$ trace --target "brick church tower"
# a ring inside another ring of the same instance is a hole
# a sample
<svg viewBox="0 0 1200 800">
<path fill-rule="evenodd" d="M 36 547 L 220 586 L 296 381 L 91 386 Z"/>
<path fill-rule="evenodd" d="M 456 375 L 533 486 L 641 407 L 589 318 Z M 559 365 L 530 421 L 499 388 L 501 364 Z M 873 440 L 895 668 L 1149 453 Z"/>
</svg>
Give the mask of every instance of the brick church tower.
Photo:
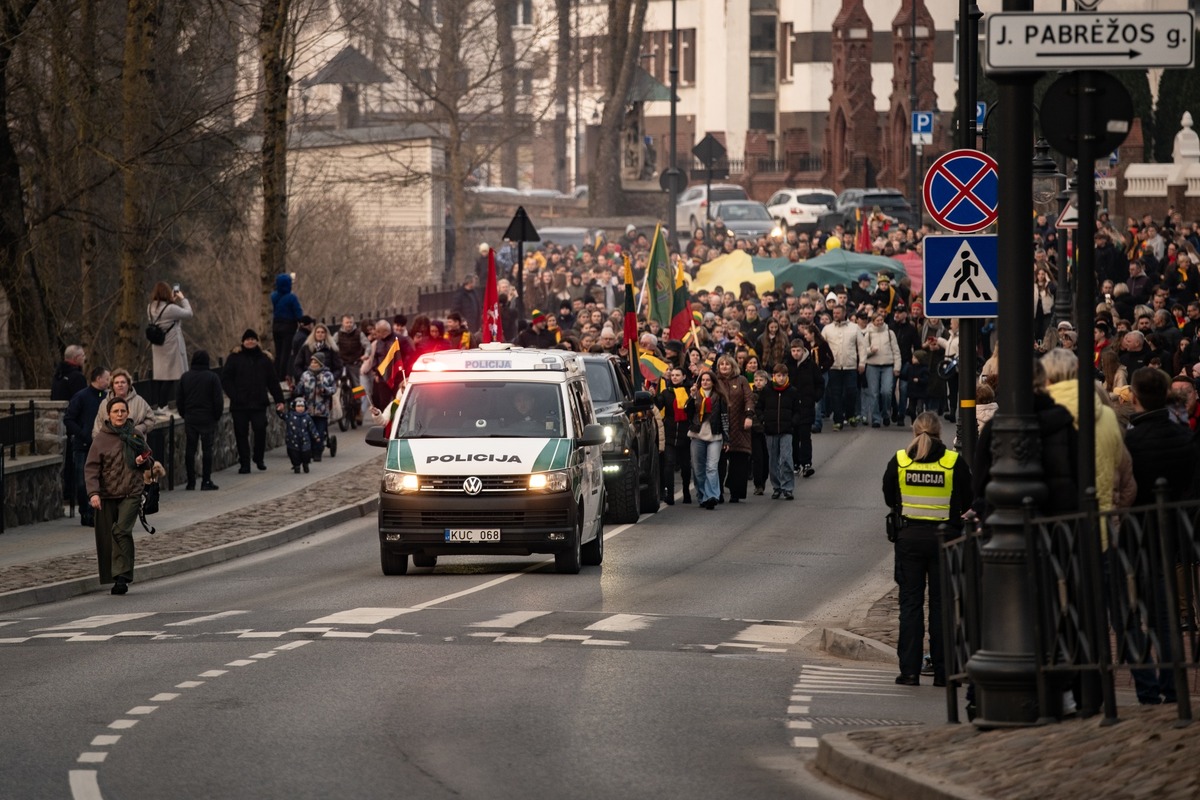
<svg viewBox="0 0 1200 800">
<path fill-rule="evenodd" d="M 878 119 L 874 106 L 871 71 L 873 43 L 872 23 L 861 0 L 842 0 L 842 8 L 832 24 L 831 54 L 833 75 L 823 154 L 825 169 L 823 179 L 826 185 L 838 191 L 847 187 L 873 186 L 881 164 Z"/>
<path fill-rule="evenodd" d="M 911 112 L 935 109 L 933 66 L 934 60 L 934 21 L 923 0 L 902 0 L 900 9 L 891 23 L 893 76 L 888 115 L 883 130 L 882 164 L 878 177 L 881 184 L 908 192 L 912 152 L 911 141 Z M 934 145 L 923 146 L 922 163 L 927 164 L 942 151 L 937 145 L 945 140 L 945 133 L 939 119 L 934 120 Z M 915 42 L 916 61 L 915 66 L 917 108 L 911 108 L 911 80 L 914 70 L 911 59 L 913 42 Z M 923 174 L 924 168 L 918 163 L 918 185 Z M 916 29 L 914 38 L 913 17 L 916 13 Z M 916 198 L 908 198 L 916 206 Z"/>
</svg>

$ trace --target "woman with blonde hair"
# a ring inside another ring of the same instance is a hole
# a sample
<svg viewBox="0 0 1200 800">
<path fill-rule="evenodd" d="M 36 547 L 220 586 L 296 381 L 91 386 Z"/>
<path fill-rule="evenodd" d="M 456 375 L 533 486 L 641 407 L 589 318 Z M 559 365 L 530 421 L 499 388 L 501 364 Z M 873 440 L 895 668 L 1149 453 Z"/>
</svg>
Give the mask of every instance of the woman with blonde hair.
<svg viewBox="0 0 1200 800">
<path fill-rule="evenodd" d="M 962 527 L 962 515 L 971 508 L 971 475 L 967 463 L 941 441 L 941 420 L 936 413 L 925 411 L 917 416 L 912 427 L 914 437 L 905 449 L 897 451 L 888 464 L 883 477 L 883 494 L 890 509 L 895 549 L 895 577 L 899 587 L 900 618 L 898 648 L 900 673 L 894 682 L 901 685 L 919 685 L 926 629 L 923 613 L 927 585 L 928 589 L 930 654 L 934 669 L 934 686 L 944 686 L 946 678 L 943 654 L 939 565 L 939 526 L 944 524 L 956 530 Z"/>
</svg>

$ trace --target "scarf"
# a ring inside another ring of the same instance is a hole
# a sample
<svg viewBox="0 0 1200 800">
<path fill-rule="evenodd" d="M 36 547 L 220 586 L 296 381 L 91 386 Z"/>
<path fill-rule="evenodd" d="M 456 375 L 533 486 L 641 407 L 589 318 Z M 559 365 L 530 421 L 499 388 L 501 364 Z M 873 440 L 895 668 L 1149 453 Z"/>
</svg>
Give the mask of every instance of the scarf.
<svg viewBox="0 0 1200 800">
<path fill-rule="evenodd" d="M 149 465 L 137 463 L 138 457 L 150 451 L 145 439 L 141 434 L 136 431 L 131 420 L 127 420 L 124 425 L 118 428 L 112 425 L 111 421 L 105 420 L 105 426 L 119 437 L 123 445 L 123 449 L 126 465 L 132 469 L 142 469 Z"/>
<path fill-rule="evenodd" d="M 700 400 L 697 406 L 700 421 L 702 422 L 706 413 L 711 414 L 713 406 L 713 402 L 711 394 L 700 388 Z"/>
<path fill-rule="evenodd" d="M 673 391 L 674 395 L 674 421 L 679 422 L 686 421 L 687 417 L 686 407 L 689 393 L 687 389 L 682 387 L 674 387 Z"/>
<path fill-rule="evenodd" d="M 772 387 L 775 391 L 780 392 L 784 391 L 789 387 L 790 383 L 790 378 L 787 378 L 782 384 L 772 383 Z"/>
</svg>

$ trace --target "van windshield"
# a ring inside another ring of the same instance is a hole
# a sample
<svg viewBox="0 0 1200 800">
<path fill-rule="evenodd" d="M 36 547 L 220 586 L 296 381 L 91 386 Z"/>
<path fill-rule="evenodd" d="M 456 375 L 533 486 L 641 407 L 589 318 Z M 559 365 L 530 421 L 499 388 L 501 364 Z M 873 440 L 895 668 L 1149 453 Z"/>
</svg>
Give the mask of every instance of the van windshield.
<svg viewBox="0 0 1200 800">
<path fill-rule="evenodd" d="M 396 438 L 441 438 L 514 437 L 560 438 L 565 436 L 563 415 L 559 388 L 556 384 L 521 382 L 467 382 L 415 384 L 409 387 L 397 427 Z"/>
</svg>

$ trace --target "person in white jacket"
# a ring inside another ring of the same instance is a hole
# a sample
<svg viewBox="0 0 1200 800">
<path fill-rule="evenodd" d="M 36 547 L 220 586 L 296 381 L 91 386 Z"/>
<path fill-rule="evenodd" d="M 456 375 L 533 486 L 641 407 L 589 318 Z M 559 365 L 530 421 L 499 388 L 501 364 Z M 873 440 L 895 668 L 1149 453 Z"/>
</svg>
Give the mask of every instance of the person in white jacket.
<svg viewBox="0 0 1200 800">
<path fill-rule="evenodd" d="M 957 362 L 959 357 L 959 329 L 960 321 L 957 317 L 950 320 L 949 328 L 943 336 L 939 336 L 937 342 L 944 352 L 945 360 Z M 949 371 L 945 374 L 948 393 L 948 412 L 943 415 L 948 421 L 955 422 L 959 403 L 959 374 L 957 368 Z M 968 379 L 973 379 L 973 375 Z"/>
<path fill-rule="evenodd" d="M 839 304 L 832 307 L 833 321 L 822 329 L 822 334 L 833 355 L 833 362 L 828 374 L 827 395 L 834 430 L 841 430 L 846 420 L 855 426 L 858 401 L 858 376 L 866 370 L 865 352 L 861 347 L 858 326 L 847 320 L 846 306 Z"/>
<path fill-rule="evenodd" d="M 886 324 L 886 314 L 882 311 L 876 311 L 864 332 L 865 355 L 868 403 L 867 410 L 869 416 L 867 420 L 873 428 L 889 425 L 895 380 L 899 376 L 901 365 L 900 349 L 895 334 Z"/>
</svg>

